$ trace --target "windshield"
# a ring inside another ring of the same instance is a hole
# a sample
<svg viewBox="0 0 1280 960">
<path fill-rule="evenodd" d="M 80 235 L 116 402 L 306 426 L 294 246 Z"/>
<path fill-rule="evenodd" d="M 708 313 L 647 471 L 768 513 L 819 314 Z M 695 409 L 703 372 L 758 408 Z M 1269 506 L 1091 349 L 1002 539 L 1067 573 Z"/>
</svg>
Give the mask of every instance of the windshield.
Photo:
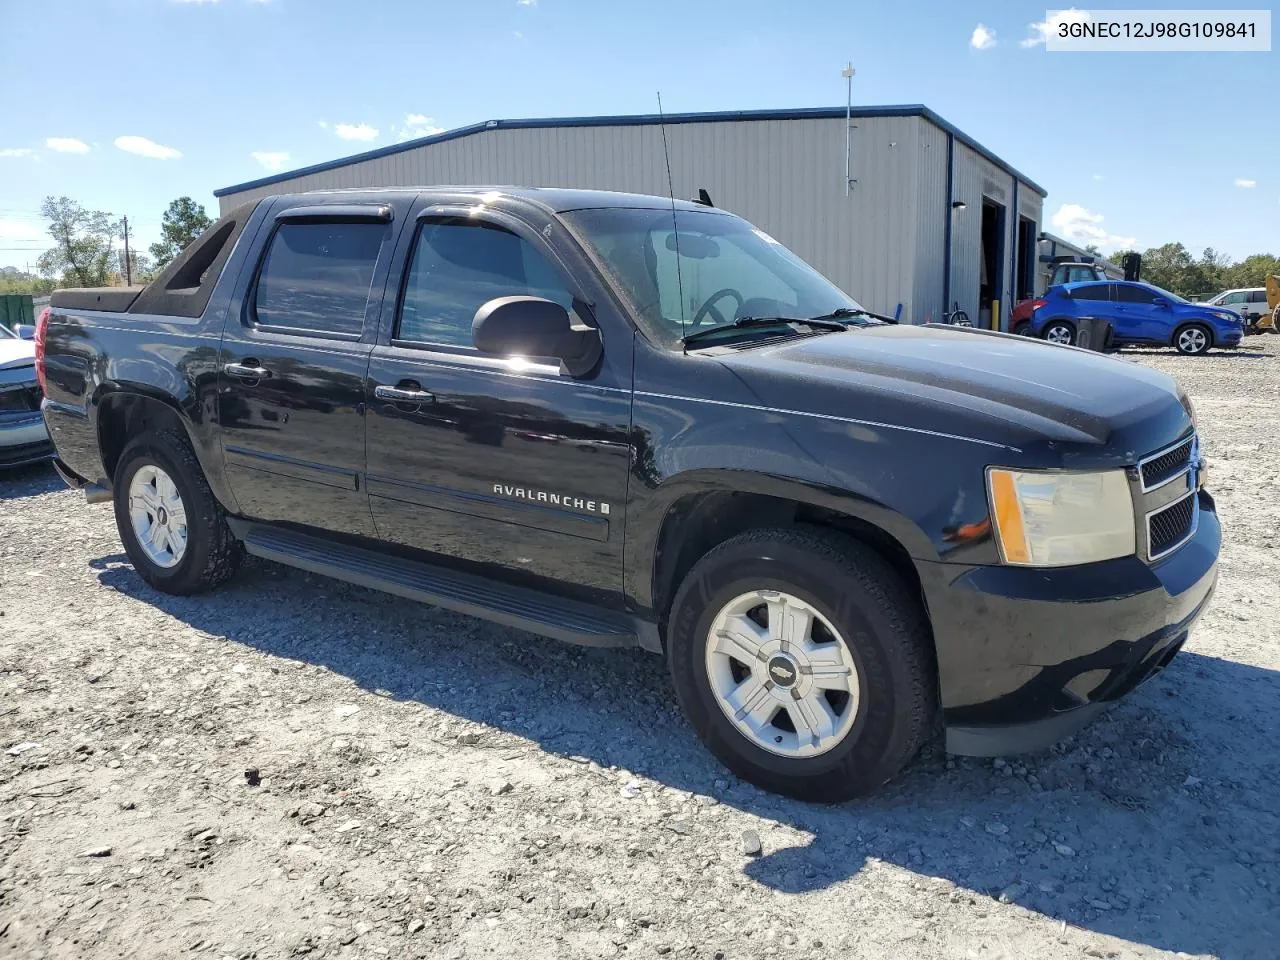
<svg viewBox="0 0 1280 960">
<path fill-rule="evenodd" d="M 4 325 L 0 323 L 0 339 L 9 338 L 17 338 L 17 334 L 10 330 Z"/>
<path fill-rule="evenodd" d="M 673 212 L 653 209 L 606 208 L 574 211 L 562 215 L 604 263 L 623 290 L 645 330 L 667 346 L 677 346 L 685 335 L 729 325 L 744 317 L 808 318 L 827 315 L 839 310 L 858 310 L 862 307 L 774 239 L 738 217 L 718 212 L 684 211 Z M 725 337 L 751 335 L 747 329 L 726 330 Z"/>
</svg>

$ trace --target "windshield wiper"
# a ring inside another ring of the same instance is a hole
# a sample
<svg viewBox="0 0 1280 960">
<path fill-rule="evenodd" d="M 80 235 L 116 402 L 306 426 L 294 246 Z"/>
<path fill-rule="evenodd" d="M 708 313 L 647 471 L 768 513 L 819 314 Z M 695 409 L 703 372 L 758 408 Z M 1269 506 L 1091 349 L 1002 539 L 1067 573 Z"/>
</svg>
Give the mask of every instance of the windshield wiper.
<svg viewBox="0 0 1280 960">
<path fill-rule="evenodd" d="M 892 317 L 867 310 L 863 308 L 855 308 L 841 307 L 827 314 L 812 318 L 814 320 L 830 320 L 860 317 L 868 317 L 889 324 L 897 324 L 898 320 Z"/>
<path fill-rule="evenodd" d="M 800 318 L 779 316 L 771 317 L 746 316 L 737 318 L 731 323 L 696 331 L 683 337 L 682 342 L 686 345 L 727 330 L 794 324 L 800 324 L 814 328 L 835 331 L 847 330 L 847 325 L 836 320 L 834 316 L 828 317 Z"/>
</svg>

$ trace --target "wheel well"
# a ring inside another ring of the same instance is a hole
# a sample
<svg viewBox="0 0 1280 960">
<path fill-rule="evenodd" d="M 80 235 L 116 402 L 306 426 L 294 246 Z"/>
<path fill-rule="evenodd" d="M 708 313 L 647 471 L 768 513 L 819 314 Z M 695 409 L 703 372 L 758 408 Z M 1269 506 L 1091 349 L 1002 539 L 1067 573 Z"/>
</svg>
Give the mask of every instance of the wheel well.
<svg viewBox="0 0 1280 960">
<path fill-rule="evenodd" d="M 654 571 L 654 609 L 659 613 L 659 622 L 665 624 L 670 607 L 679 586 L 695 563 L 717 545 L 750 529 L 807 525 L 836 530 L 871 547 L 900 575 L 910 591 L 924 603 L 922 587 L 916 569 L 906 549 L 892 536 L 877 526 L 855 517 L 791 500 L 755 494 L 716 492 L 686 496 L 669 507 L 660 532 Z"/>
<path fill-rule="evenodd" d="M 1071 328 L 1073 332 L 1077 329 L 1077 324 L 1073 319 L 1066 317 L 1053 317 L 1046 321 L 1041 328 L 1042 332 L 1046 330 L 1051 326 L 1057 323 L 1065 324 Z"/>
<path fill-rule="evenodd" d="M 98 410 L 97 424 L 99 445 L 106 477 L 112 479 L 121 454 L 131 439 L 145 432 L 157 431 L 174 426 L 183 427 L 181 419 L 173 409 L 161 401 L 143 395 L 126 393 L 112 393 L 103 399 Z"/>
</svg>

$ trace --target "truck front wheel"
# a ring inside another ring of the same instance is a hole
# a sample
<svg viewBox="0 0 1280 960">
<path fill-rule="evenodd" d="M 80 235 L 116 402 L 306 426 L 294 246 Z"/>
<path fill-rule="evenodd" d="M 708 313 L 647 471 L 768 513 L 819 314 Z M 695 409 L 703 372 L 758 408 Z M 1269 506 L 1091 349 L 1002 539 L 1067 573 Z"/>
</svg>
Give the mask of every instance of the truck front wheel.
<svg viewBox="0 0 1280 960">
<path fill-rule="evenodd" d="M 122 453 L 114 475 L 113 494 L 116 523 L 126 552 L 140 576 L 154 588 L 170 594 L 185 595 L 209 589 L 227 580 L 236 571 L 242 558 L 242 547 L 228 528 L 224 510 L 213 495 L 184 433 L 171 429 L 135 438 Z"/>
<path fill-rule="evenodd" d="M 675 596 L 668 628 L 668 658 L 678 700 L 700 738 L 722 762 L 740 776 L 764 788 L 804 800 L 837 802 L 867 793 L 891 779 L 914 756 L 930 733 L 936 702 L 931 664 L 929 633 L 923 611 L 894 570 L 873 549 L 839 534 L 814 527 L 750 531 L 717 546 L 694 565 Z"/>
</svg>

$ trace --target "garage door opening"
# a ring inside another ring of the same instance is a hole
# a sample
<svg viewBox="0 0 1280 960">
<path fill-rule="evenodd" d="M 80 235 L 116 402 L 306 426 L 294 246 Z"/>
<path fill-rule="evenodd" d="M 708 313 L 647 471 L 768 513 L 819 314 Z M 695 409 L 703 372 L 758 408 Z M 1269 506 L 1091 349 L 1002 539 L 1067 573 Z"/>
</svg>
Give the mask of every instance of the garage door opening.
<svg viewBox="0 0 1280 960">
<path fill-rule="evenodd" d="M 1015 283 L 1015 303 L 1031 297 L 1035 295 L 1035 265 L 1038 252 L 1035 221 L 1025 217 L 1020 217 L 1017 241 L 1017 261 Z"/>
<path fill-rule="evenodd" d="M 1005 231 L 1005 206 L 985 197 L 982 206 L 981 238 L 982 250 L 979 315 L 982 328 L 999 330 L 1001 309 L 998 301 L 1002 287 L 1003 240 Z"/>
</svg>

